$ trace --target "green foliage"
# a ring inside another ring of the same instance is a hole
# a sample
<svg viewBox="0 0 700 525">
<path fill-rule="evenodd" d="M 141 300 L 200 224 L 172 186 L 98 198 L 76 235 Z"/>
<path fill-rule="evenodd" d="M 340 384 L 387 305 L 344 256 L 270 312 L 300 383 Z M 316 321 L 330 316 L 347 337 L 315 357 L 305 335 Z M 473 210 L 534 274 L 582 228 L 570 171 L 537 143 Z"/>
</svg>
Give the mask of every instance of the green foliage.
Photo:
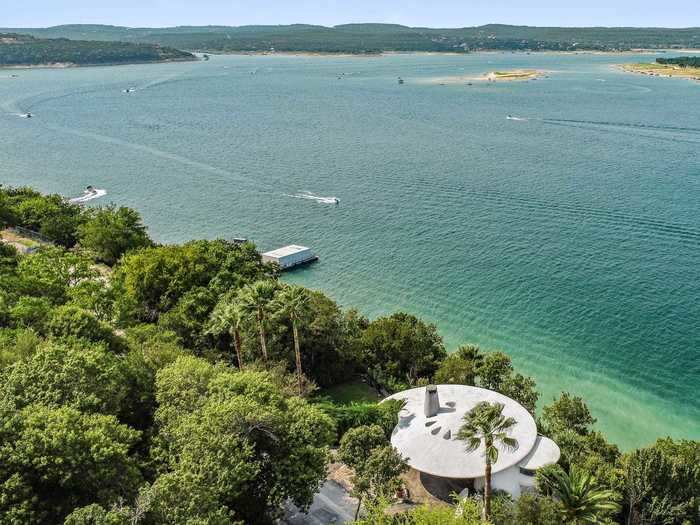
<svg viewBox="0 0 700 525">
<path fill-rule="evenodd" d="M 567 392 L 562 392 L 559 398 L 549 405 L 544 407 L 542 411 L 541 424 L 545 426 L 550 433 L 557 433 L 569 430 L 581 435 L 588 434 L 592 426 L 596 423 L 596 419 L 592 416 L 587 406 L 581 397 L 573 396 Z"/>
<path fill-rule="evenodd" d="M 483 362 L 484 358 L 479 347 L 475 345 L 462 345 L 453 353 L 449 355 L 441 362 L 439 367 L 434 376 L 434 382 L 437 384 L 458 384 L 475 386 L 478 371 Z"/>
<path fill-rule="evenodd" d="M 616 500 L 616 494 L 612 491 L 601 488 L 593 476 L 574 465 L 570 467 L 569 474 L 559 467 L 548 469 L 539 477 L 539 481 L 560 503 L 562 517 L 566 523 L 575 525 L 600 523 L 603 517 L 619 512 L 619 506 Z"/>
<path fill-rule="evenodd" d="M 100 321 L 91 313 L 76 306 L 68 305 L 64 305 L 54 309 L 48 327 L 48 332 L 53 336 L 57 338 L 68 338 L 83 339 L 90 342 L 103 342 L 108 345 L 111 350 L 115 352 L 120 352 L 124 350 L 124 344 L 120 337 L 115 334 L 110 326 Z"/>
<path fill-rule="evenodd" d="M 58 523 L 75 508 L 94 503 L 107 505 L 121 497 L 129 497 L 134 494 L 140 480 L 136 459 L 131 454 L 131 449 L 140 434 L 119 423 L 114 417 L 96 414 L 84 414 L 75 409 L 67 407 L 54 408 L 32 405 L 20 411 L 0 410 L 0 516 L 8 523 Z"/>
<path fill-rule="evenodd" d="M 111 205 L 104 208 L 94 209 L 86 212 L 87 217 L 85 221 L 78 229 L 78 237 L 82 248 L 89 250 L 95 254 L 97 260 L 113 266 L 125 252 L 150 246 L 152 242 L 146 232 L 146 228 L 143 224 L 139 213 L 129 208 Z"/>
<path fill-rule="evenodd" d="M 409 468 L 405 460 L 388 442 L 383 429 L 377 425 L 359 427 L 351 429 L 343 435 L 338 452 L 338 459 L 354 469 L 353 482 L 353 494 L 358 500 L 358 505 L 355 517 L 357 519 L 362 501 L 367 501 L 370 505 L 375 505 L 384 499 L 390 498 L 394 492 L 400 488 L 401 484 L 399 476 Z"/>
<path fill-rule="evenodd" d="M 92 504 L 87 506 L 78 508 L 65 518 L 64 525 L 131 525 L 131 521 L 129 520 L 129 516 L 122 512 L 116 511 L 108 511 L 98 504 Z"/>
<path fill-rule="evenodd" d="M 379 376 L 375 373 L 375 378 L 390 378 L 396 381 L 412 384 L 422 377 L 432 377 L 446 353 L 442 340 L 434 324 L 427 324 L 411 314 L 396 313 L 386 317 L 381 317 L 371 322 L 361 337 L 364 355 L 363 360 L 369 369 L 379 372 Z"/>
<path fill-rule="evenodd" d="M 558 502 L 552 498 L 537 493 L 523 492 L 515 502 L 508 497 L 499 496 L 494 498 L 492 516 L 493 525 L 566 525 L 561 515 L 561 508 Z"/>
<path fill-rule="evenodd" d="M 503 416 L 504 405 L 500 403 L 491 403 L 484 401 L 478 403 L 468 412 L 463 416 L 463 424 L 457 434 L 456 438 L 465 442 L 465 449 L 467 453 L 472 453 L 483 445 L 485 461 L 485 479 L 484 502 L 485 507 L 484 514 L 488 520 L 491 516 L 491 479 L 492 465 L 497 463 L 499 456 L 499 447 L 513 451 L 518 445 L 518 441 L 509 435 L 510 430 L 517 425 L 517 421 L 511 417 Z"/>
<path fill-rule="evenodd" d="M 350 429 L 342 437 L 338 451 L 338 459 L 354 469 L 360 469 L 364 465 L 373 449 L 385 446 L 388 442 L 384 430 L 378 425 L 373 425 L 369 426 L 362 426 Z"/>
<path fill-rule="evenodd" d="M 396 424 L 398 413 L 402 406 L 400 401 L 392 400 L 381 403 L 363 403 L 337 404 L 330 402 L 322 402 L 317 405 L 335 421 L 337 433 L 337 441 L 351 429 L 362 426 L 379 425 L 383 430 L 386 438 L 389 438 Z"/>
<path fill-rule="evenodd" d="M 184 293 L 172 309 L 162 314 L 159 319 L 159 324 L 163 329 L 176 333 L 182 342 L 183 346 L 200 352 L 212 346 L 212 338 L 206 333 L 211 313 L 216 303 L 216 296 L 212 290 L 206 287 L 196 287 Z"/>
<path fill-rule="evenodd" d="M 0 390 L 17 408 L 38 404 L 51 407 L 69 406 L 84 412 L 118 415 L 123 409 L 128 391 L 120 359 L 98 345 L 89 346 L 79 343 L 69 345 L 52 342 L 43 344 L 30 356 L 11 365 L 0 374 L 4 384 Z"/>
<path fill-rule="evenodd" d="M 615 28 L 593 27 L 585 28 L 516 26 L 499 24 L 447 29 L 415 28 L 392 24 L 367 23 L 363 24 L 347 24 L 330 27 L 302 24 L 279 26 L 250 26 L 230 27 L 220 26 L 164 28 L 152 29 L 93 25 L 89 26 L 74 25 L 40 29 L 12 30 L 44 38 L 63 38 L 81 39 L 89 35 L 90 39 L 153 43 L 183 49 L 216 52 L 249 51 L 306 51 L 310 52 L 375 53 L 383 51 L 413 51 L 458 52 L 483 49 L 516 50 L 554 50 L 558 51 L 599 50 L 609 51 L 648 48 L 692 47 L 697 45 L 697 29 L 635 28 Z"/>
<path fill-rule="evenodd" d="M 700 523 L 700 443 L 693 441 L 674 441 L 670 439 L 658 440 L 653 446 L 626 454 L 621 461 L 625 479 L 624 492 L 624 501 L 630 524 L 660 524 L 677 525 Z"/>
<path fill-rule="evenodd" d="M 561 451 L 561 457 L 560 462 L 565 469 L 572 465 L 576 465 L 595 476 L 599 484 L 607 488 L 619 491 L 621 482 L 619 473 L 614 466 L 620 455 L 618 447 L 607 442 L 601 433 L 592 429 L 596 421 L 583 400 L 564 391 L 553 403 L 544 407 L 542 411 L 542 416 L 538 423 L 540 431 L 554 440 L 558 445 Z"/>
<path fill-rule="evenodd" d="M 483 353 L 477 345 L 463 345 L 441 362 L 433 380 L 437 384 L 461 384 L 478 386 L 499 392 L 517 401 L 534 415 L 537 401 L 539 396 L 534 379 L 515 372 L 510 357 L 501 352 L 495 352 Z"/>
<path fill-rule="evenodd" d="M 183 357 L 157 373 L 157 398 L 159 405 L 156 415 L 158 430 L 158 449 L 154 452 L 160 462 L 163 475 L 200 483 L 212 499 L 206 508 L 235 510 L 237 519 L 243 519 L 248 523 L 255 523 L 264 518 L 262 511 L 276 507 L 289 497 L 301 506 L 307 505 L 324 477 L 329 445 L 333 437 L 333 424 L 330 418 L 300 398 L 283 395 L 271 372 L 248 371 L 232 372 L 224 366 L 211 364 L 193 357 Z M 155 483 L 156 488 L 164 482 L 160 476 Z M 198 497 L 202 490 L 195 490 L 192 497 Z M 191 500 L 184 499 L 182 505 Z"/>
<path fill-rule="evenodd" d="M 690 57 L 686 56 L 682 57 L 669 58 L 661 57 L 656 59 L 656 63 L 663 64 L 677 65 L 683 68 L 688 67 L 700 68 L 700 57 Z"/>
<path fill-rule="evenodd" d="M 240 284 L 247 279 L 265 275 L 266 271 L 257 253 L 252 253 L 246 245 L 239 245 L 220 240 L 213 241 L 194 241 L 181 245 L 160 246 L 142 249 L 125 255 L 114 275 L 114 286 L 118 293 L 118 306 L 123 319 L 150 322 L 156 321 L 161 314 L 172 309 L 187 292 L 198 287 L 212 286 L 215 292 L 224 293 L 221 289 L 225 284 Z M 240 267 L 243 273 L 235 279 L 231 278 L 233 270 Z"/>
<path fill-rule="evenodd" d="M 74 204 L 70 204 L 58 195 L 42 195 L 26 188 L 21 188 L 17 190 L 3 190 L 8 193 L 13 218 L 10 223 L 13 226 L 20 226 L 37 232 L 47 239 L 68 248 L 72 247 L 77 242 L 77 230 L 83 219 L 80 207 Z M 0 45 L 0 58 L 4 46 Z"/>
<path fill-rule="evenodd" d="M 40 337 L 31 329 L 0 329 L 0 371 L 13 363 L 22 359 L 27 359 L 34 353 L 41 343 Z"/>
<path fill-rule="evenodd" d="M 62 304 L 67 301 L 70 288 L 86 281 L 98 279 L 97 273 L 91 266 L 91 261 L 83 255 L 56 247 L 45 247 L 32 254 L 20 258 L 17 271 L 21 280 L 21 292 L 26 295 L 46 297 L 55 304 Z"/>
<path fill-rule="evenodd" d="M 31 328 L 38 333 L 45 334 L 48 328 L 48 324 L 52 314 L 52 304 L 48 299 L 41 297 L 23 296 L 18 298 L 17 302 L 10 308 L 9 312 L 11 321 L 10 324 L 21 328 Z"/>
<path fill-rule="evenodd" d="M 121 42 L 80 41 L 64 39 L 36 39 L 26 35 L 6 34 L 0 34 L 4 41 L 0 43 L 0 65 L 43 65 L 59 63 L 66 63 L 84 65 L 106 65 L 145 62 L 155 62 L 177 60 L 195 60 L 192 54 L 174 49 L 156 45 Z"/>
</svg>

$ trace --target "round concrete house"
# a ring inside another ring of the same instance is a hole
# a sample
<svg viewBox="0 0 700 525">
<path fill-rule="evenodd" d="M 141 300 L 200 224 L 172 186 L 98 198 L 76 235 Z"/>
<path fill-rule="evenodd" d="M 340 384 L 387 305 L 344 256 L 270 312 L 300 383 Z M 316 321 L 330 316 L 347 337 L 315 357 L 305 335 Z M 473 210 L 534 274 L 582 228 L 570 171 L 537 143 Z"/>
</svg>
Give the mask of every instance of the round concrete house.
<svg viewBox="0 0 700 525">
<path fill-rule="evenodd" d="M 552 440 L 538 435 L 535 420 L 524 407 L 512 399 L 499 393 L 478 387 L 459 385 L 433 385 L 411 389 L 394 394 L 386 399 L 402 400 L 406 403 L 399 414 L 399 421 L 392 434 L 391 442 L 413 469 L 433 477 L 465 481 L 466 491 L 483 489 L 485 462 L 483 444 L 474 452 L 467 452 L 465 442 L 456 438 L 465 414 L 480 402 L 500 403 L 504 406 L 503 415 L 513 417 L 517 423 L 509 433 L 519 444 L 513 451 L 500 447 L 498 461 L 492 465 L 492 489 L 506 491 L 516 498 L 524 491 L 534 486 L 534 473 L 539 468 L 556 463 L 560 456 L 560 450 Z"/>
</svg>

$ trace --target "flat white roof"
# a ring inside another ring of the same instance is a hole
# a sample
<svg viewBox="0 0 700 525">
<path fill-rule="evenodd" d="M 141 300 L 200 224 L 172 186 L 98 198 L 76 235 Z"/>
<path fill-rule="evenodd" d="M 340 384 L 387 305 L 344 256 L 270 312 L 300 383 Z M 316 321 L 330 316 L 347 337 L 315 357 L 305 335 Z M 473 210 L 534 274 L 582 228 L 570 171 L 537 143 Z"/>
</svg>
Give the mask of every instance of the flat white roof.
<svg viewBox="0 0 700 525">
<path fill-rule="evenodd" d="M 261 254 L 268 257 L 280 258 L 295 254 L 301 252 L 309 250 L 309 248 L 304 246 L 296 245 L 290 245 L 271 251 Z"/>
<path fill-rule="evenodd" d="M 557 463 L 561 454 L 559 447 L 554 441 L 544 436 L 538 436 L 536 440 L 535 445 L 528 455 L 520 462 L 519 467 L 530 470 L 535 470 L 545 466 Z"/>
<path fill-rule="evenodd" d="M 477 387 L 458 385 L 437 385 L 440 409 L 436 416 L 425 418 L 424 410 L 425 387 L 419 387 L 394 394 L 386 399 L 402 399 L 406 401 L 402 419 L 392 433 L 391 442 L 414 469 L 433 475 L 451 478 L 476 478 L 484 476 L 485 466 L 483 445 L 473 452 L 467 452 L 465 442 L 455 438 L 463 423 L 461 418 L 480 401 L 498 402 L 504 405 L 503 415 L 515 418 L 517 422 L 509 434 L 517 440 L 519 445 L 515 451 L 500 448 L 498 461 L 491 467 L 494 474 L 519 463 L 533 450 L 538 436 L 535 420 L 525 408 L 512 399 L 493 391 Z"/>
</svg>

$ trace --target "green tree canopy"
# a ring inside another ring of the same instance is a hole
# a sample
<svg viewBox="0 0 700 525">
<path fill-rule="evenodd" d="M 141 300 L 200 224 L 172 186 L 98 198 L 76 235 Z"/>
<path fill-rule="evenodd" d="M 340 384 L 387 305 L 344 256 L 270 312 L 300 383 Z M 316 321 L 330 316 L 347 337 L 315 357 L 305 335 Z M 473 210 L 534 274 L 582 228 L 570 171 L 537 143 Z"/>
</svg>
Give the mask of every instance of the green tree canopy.
<svg viewBox="0 0 700 525">
<path fill-rule="evenodd" d="M 120 359 L 100 345 L 87 345 L 78 341 L 71 345 L 66 343 L 49 342 L 43 344 L 30 356 L 11 365 L 0 373 L 3 384 L 0 390 L 18 408 L 36 404 L 53 407 L 68 406 L 85 412 L 118 415 L 123 411 L 128 394 L 128 387 Z"/>
<path fill-rule="evenodd" d="M 107 506 L 121 497 L 128 498 L 134 496 L 141 478 L 132 449 L 140 434 L 119 423 L 115 417 L 97 414 L 85 414 L 71 407 L 50 408 L 39 405 L 31 405 L 19 411 L 0 408 L 0 515 L 5 523 L 58 523 L 75 508 L 95 503 Z"/>
<path fill-rule="evenodd" d="M 289 497 L 300 506 L 308 505 L 325 475 L 329 444 L 333 441 L 333 425 L 331 420 L 318 408 L 297 397 L 285 395 L 278 387 L 272 373 L 250 370 L 235 372 L 222 365 L 212 365 L 200 359 L 185 357 L 157 372 L 157 397 L 159 405 L 156 415 L 159 449 L 156 455 L 168 475 L 203 480 L 215 502 L 212 508 L 227 508 L 247 523 L 258 523 L 265 517 L 260 512 L 276 508 Z"/>
<path fill-rule="evenodd" d="M 414 384 L 419 378 L 431 378 L 446 354 L 442 339 L 437 332 L 436 325 L 426 323 L 412 315 L 404 313 L 396 313 L 386 317 L 381 317 L 371 322 L 362 335 L 363 357 L 367 366 L 374 371 L 375 378 L 384 383 L 391 380 L 398 385 Z"/>
<path fill-rule="evenodd" d="M 111 205 L 107 207 L 90 210 L 85 221 L 78 227 L 78 236 L 81 247 L 94 253 L 97 259 L 111 266 L 115 264 L 123 254 L 130 250 L 134 250 L 152 245 L 152 242 L 148 236 L 144 225 L 138 212 L 130 208 Z"/>
</svg>

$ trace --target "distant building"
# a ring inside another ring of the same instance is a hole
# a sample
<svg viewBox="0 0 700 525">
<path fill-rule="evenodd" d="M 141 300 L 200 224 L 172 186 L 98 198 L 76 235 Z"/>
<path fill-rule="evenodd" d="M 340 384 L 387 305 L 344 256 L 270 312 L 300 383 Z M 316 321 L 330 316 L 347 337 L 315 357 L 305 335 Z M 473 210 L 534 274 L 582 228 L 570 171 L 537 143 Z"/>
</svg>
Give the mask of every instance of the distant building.
<svg viewBox="0 0 700 525">
<path fill-rule="evenodd" d="M 431 387 L 419 387 L 394 394 L 386 399 L 405 400 L 405 405 L 399 415 L 399 421 L 392 434 L 391 442 L 414 470 L 439 478 L 449 478 L 460 484 L 465 493 L 483 489 L 485 464 L 483 444 L 474 452 L 467 452 L 464 441 L 456 439 L 464 415 L 478 403 L 484 401 L 504 404 L 503 415 L 513 417 L 517 423 L 509 434 L 519 442 L 515 450 L 500 449 L 498 460 L 492 467 L 492 486 L 494 490 L 504 490 L 517 499 L 522 492 L 534 488 L 534 473 L 539 468 L 556 463 L 560 456 L 559 446 L 551 440 L 538 434 L 534 418 L 526 409 L 514 400 L 494 391 L 476 387 L 460 385 L 439 385 Z"/>
<path fill-rule="evenodd" d="M 296 266 L 314 261 L 319 258 L 313 254 L 310 248 L 297 245 L 290 245 L 272 251 L 266 252 L 262 254 L 262 261 L 265 263 L 277 263 L 282 270 L 290 269 Z"/>
</svg>

